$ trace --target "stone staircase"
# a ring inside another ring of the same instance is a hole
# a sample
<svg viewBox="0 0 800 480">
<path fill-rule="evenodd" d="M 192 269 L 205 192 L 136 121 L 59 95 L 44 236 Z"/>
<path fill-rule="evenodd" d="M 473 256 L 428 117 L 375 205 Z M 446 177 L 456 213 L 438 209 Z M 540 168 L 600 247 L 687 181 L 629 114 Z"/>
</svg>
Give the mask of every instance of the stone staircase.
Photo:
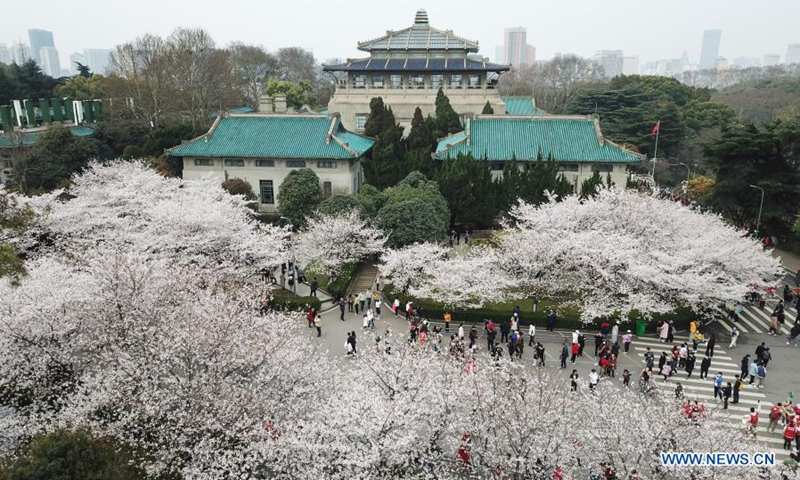
<svg viewBox="0 0 800 480">
<path fill-rule="evenodd" d="M 355 278 L 350 286 L 348 293 L 357 294 L 365 290 L 372 291 L 375 287 L 375 279 L 378 274 L 378 267 L 371 263 L 363 263 L 359 265 Z"/>
</svg>

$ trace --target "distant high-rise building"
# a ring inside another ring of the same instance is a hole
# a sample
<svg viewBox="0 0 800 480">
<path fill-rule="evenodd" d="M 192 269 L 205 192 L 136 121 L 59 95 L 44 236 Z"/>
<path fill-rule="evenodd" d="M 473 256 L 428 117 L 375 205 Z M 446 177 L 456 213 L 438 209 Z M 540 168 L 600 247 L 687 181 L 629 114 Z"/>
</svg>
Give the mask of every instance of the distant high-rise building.
<svg viewBox="0 0 800 480">
<path fill-rule="evenodd" d="M 0 44 L 0 63 L 6 64 L 10 64 L 12 63 L 12 59 L 11 52 L 6 45 L 7 44 Z"/>
<path fill-rule="evenodd" d="M 628 56 L 624 57 L 622 71 L 623 75 L 639 75 L 639 58 L 636 56 Z"/>
<path fill-rule="evenodd" d="M 721 37 L 721 30 L 705 30 L 703 36 L 699 65 L 700 70 L 714 69 L 718 57 Z"/>
<path fill-rule="evenodd" d="M 611 78 L 621 75 L 623 71 L 624 61 L 624 56 L 622 50 L 602 50 L 595 53 L 595 62 L 599 65 L 603 67 L 606 77 Z"/>
<path fill-rule="evenodd" d="M 800 63 L 800 44 L 788 44 L 784 63 L 788 65 L 793 64 Z"/>
<path fill-rule="evenodd" d="M 70 54 L 69 58 L 70 60 L 69 71 L 71 75 L 75 75 L 79 73 L 78 70 L 77 63 L 79 63 L 86 66 L 87 62 L 85 55 L 78 52 Z"/>
<path fill-rule="evenodd" d="M 29 29 L 28 32 L 30 48 L 30 56 L 42 67 L 42 60 L 40 56 L 40 52 L 43 47 L 55 47 L 53 34 L 51 31 L 36 29 Z"/>
<path fill-rule="evenodd" d="M 720 71 L 728 69 L 728 60 L 724 57 L 719 57 L 716 61 L 714 67 L 715 70 Z"/>
<path fill-rule="evenodd" d="M 780 64 L 780 55 L 778 54 L 765 54 L 764 57 L 763 61 L 763 65 L 764 67 L 768 67 L 778 65 Z"/>
<path fill-rule="evenodd" d="M 754 57 L 735 57 L 731 65 L 732 67 L 741 69 L 752 68 L 761 66 L 761 59 Z"/>
<path fill-rule="evenodd" d="M 86 62 L 92 73 L 106 74 L 111 60 L 112 50 L 106 49 L 85 49 L 84 52 Z"/>
<path fill-rule="evenodd" d="M 60 77 L 61 73 L 61 69 L 59 55 L 57 49 L 54 47 L 47 46 L 39 48 L 39 59 L 42 72 L 54 78 Z"/>
<path fill-rule="evenodd" d="M 24 64 L 27 61 L 32 58 L 30 49 L 28 45 L 18 42 L 13 44 L 11 48 L 12 61 L 17 64 L 20 65 Z"/>
<path fill-rule="evenodd" d="M 496 45 L 495 48 L 495 56 L 493 60 L 497 63 L 500 64 L 504 62 L 504 52 L 503 54 L 504 49 L 502 45 Z"/>
<path fill-rule="evenodd" d="M 506 28 L 504 32 L 504 41 L 502 62 L 506 64 L 510 64 L 515 67 L 521 67 L 535 63 L 535 48 L 527 43 L 527 29 L 523 27 Z"/>
</svg>

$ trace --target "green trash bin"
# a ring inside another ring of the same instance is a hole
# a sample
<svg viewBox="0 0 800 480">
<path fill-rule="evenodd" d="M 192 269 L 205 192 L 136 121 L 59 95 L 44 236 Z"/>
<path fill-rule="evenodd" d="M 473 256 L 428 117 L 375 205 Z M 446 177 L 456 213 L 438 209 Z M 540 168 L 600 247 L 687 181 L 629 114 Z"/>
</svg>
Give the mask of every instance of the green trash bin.
<svg viewBox="0 0 800 480">
<path fill-rule="evenodd" d="M 646 333 L 647 322 L 641 318 L 636 320 L 636 333 L 637 337 L 644 337 Z"/>
</svg>

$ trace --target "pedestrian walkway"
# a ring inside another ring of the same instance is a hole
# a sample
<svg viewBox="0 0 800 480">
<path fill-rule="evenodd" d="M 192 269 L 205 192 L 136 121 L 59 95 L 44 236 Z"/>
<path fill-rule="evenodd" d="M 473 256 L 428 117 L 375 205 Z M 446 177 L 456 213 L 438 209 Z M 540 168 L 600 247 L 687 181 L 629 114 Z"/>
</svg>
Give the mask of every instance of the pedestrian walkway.
<svg viewBox="0 0 800 480">
<path fill-rule="evenodd" d="M 773 249 L 772 254 L 781 258 L 782 264 L 787 271 L 793 275 L 797 273 L 800 268 L 800 256 L 778 249 Z"/>
<path fill-rule="evenodd" d="M 372 292 L 375 288 L 375 280 L 378 274 L 378 267 L 373 263 L 370 262 L 366 263 L 361 263 L 358 268 L 356 275 L 348 291 L 349 294 L 357 294 L 366 290 Z"/>
<path fill-rule="evenodd" d="M 727 330 L 730 331 L 734 323 L 742 334 L 752 333 L 757 334 L 765 334 L 769 331 L 770 325 L 770 316 L 777 305 L 780 298 L 774 297 L 767 302 L 763 310 L 756 305 L 750 304 L 743 304 L 743 309 L 738 322 L 734 322 L 730 317 L 721 318 L 716 321 Z M 784 335 L 788 335 L 792 325 L 794 324 L 797 318 L 797 312 L 792 306 L 785 306 L 784 310 L 785 318 L 785 323 L 779 326 L 779 331 Z"/>
<path fill-rule="evenodd" d="M 706 405 L 706 410 L 713 412 L 711 423 L 729 430 L 733 433 L 741 435 L 744 431 L 743 417 L 749 414 L 751 406 L 757 408 L 759 415 L 759 422 L 756 430 L 757 440 L 763 444 L 767 450 L 773 452 L 782 459 L 788 457 L 789 451 L 782 449 L 783 441 L 783 429 L 779 427 L 773 432 L 767 432 L 769 411 L 772 405 L 771 401 L 757 387 L 749 385 L 739 392 L 739 404 L 730 403 L 727 410 L 723 409 L 723 402 L 715 398 L 713 380 L 717 372 L 722 372 L 724 381 L 734 383 L 736 375 L 741 373 L 739 360 L 730 356 L 730 352 L 720 348 L 715 348 L 707 378 L 699 379 L 700 366 L 705 348 L 698 348 L 696 364 L 691 378 L 687 378 L 687 374 L 682 368 L 666 381 L 658 373 L 658 358 L 663 351 L 669 353 L 673 344 L 661 343 L 655 338 L 640 338 L 635 340 L 632 349 L 638 357 L 643 369 L 646 364 L 644 356 L 649 346 L 656 359 L 654 375 L 657 388 L 669 396 L 674 390 L 679 382 L 682 386 L 684 398 L 691 402 L 697 401 Z M 684 340 L 679 338 L 675 341 L 680 345 Z M 640 372 L 632 372 L 632 375 L 638 376 Z"/>
</svg>

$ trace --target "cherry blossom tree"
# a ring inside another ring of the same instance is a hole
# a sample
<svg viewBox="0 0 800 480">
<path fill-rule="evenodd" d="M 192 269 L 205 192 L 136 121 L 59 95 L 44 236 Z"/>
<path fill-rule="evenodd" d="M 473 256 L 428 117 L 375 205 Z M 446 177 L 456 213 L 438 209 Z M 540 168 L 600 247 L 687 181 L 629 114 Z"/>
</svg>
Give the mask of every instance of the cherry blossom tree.
<svg viewBox="0 0 800 480">
<path fill-rule="evenodd" d="M 297 260 L 304 265 L 313 265 L 317 272 L 331 276 L 336 274 L 345 264 L 362 260 L 369 255 L 383 251 L 387 237 L 383 231 L 370 225 L 356 209 L 336 214 L 325 214 L 317 213 L 309 219 L 307 225 L 299 235 L 297 243 Z"/>
<path fill-rule="evenodd" d="M 28 200 L 41 216 L 36 237 L 47 239 L 39 245 L 41 251 L 32 252 L 34 256 L 54 250 L 69 255 L 105 244 L 125 246 L 153 257 L 167 258 L 184 265 L 194 264 L 214 269 L 225 270 L 246 268 L 251 270 L 281 263 L 287 254 L 281 229 L 257 224 L 243 197 L 228 194 L 214 179 L 185 181 L 161 176 L 140 161 L 117 161 L 110 164 L 93 163 L 80 175 L 73 178 L 73 185 L 65 192 L 59 191 Z"/>
<path fill-rule="evenodd" d="M 431 257 L 427 263 L 418 257 L 423 249 L 397 251 L 391 265 L 421 265 L 423 274 L 410 283 L 414 295 L 470 306 L 500 299 L 526 298 L 531 296 L 556 298 L 581 307 L 585 319 L 615 314 L 668 312 L 681 305 L 702 311 L 742 297 L 751 285 L 766 285 L 780 274 L 780 261 L 762 250 L 758 242 L 725 223 L 719 216 L 693 211 L 681 205 L 628 191 L 604 189 L 593 198 L 584 199 L 574 196 L 537 206 L 521 203 L 510 211 L 510 219 L 496 239 L 496 247 L 471 249 L 444 262 L 440 256 Z M 409 275 L 387 265 L 388 276 L 398 275 L 401 284 L 409 283 Z"/>
</svg>

